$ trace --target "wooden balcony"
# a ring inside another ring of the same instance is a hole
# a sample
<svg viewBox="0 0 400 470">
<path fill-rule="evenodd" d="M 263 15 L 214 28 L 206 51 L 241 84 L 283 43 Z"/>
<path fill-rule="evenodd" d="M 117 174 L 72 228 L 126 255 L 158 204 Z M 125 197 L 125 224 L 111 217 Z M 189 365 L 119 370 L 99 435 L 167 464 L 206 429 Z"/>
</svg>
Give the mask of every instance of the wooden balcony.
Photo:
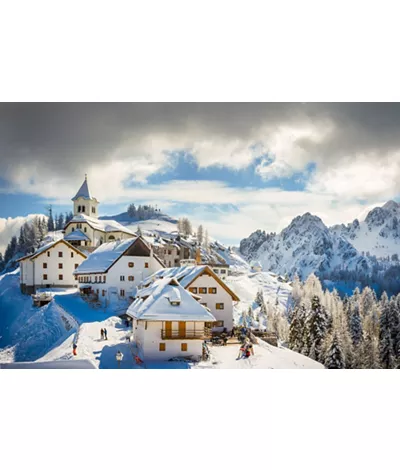
<svg viewBox="0 0 400 470">
<path fill-rule="evenodd" d="M 186 340 L 203 340 L 211 337 L 211 330 L 207 328 L 203 328 L 205 329 L 183 331 L 177 329 L 170 330 L 172 329 L 161 329 L 161 338 L 164 340 L 175 340 L 179 339 Z"/>
</svg>

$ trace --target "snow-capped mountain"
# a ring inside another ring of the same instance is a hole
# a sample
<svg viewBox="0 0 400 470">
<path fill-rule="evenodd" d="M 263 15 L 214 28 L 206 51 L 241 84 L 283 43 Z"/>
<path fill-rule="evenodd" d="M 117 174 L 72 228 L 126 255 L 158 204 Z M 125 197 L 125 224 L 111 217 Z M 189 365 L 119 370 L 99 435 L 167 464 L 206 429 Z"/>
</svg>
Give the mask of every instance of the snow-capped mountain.
<svg viewBox="0 0 400 470">
<path fill-rule="evenodd" d="M 400 204 L 393 201 L 389 201 L 381 207 L 377 207 L 370 211 L 364 220 L 360 221 L 356 219 L 351 223 L 347 225 L 337 225 L 331 228 L 331 231 L 342 236 L 347 240 L 362 254 L 379 258 L 397 256 L 400 250 L 400 229 L 399 225 L 400 215 Z"/>
<path fill-rule="evenodd" d="M 296 273 L 303 279 L 313 272 L 323 275 L 337 269 L 341 269 L 349 271 L 360 271 L 367 272 L 370 266 L 366 257 L 362 256 L 352 244 L 343 236 L 335 231 L 328 228 L 319 217 L 307 213 L 295 218 L 288 227 L 279 234 L 266 234 L 259 230 L 246 239 L 242 240 L 240 244 L 240 251 L 248 260 L 255 259 L 260 261 L 264 269 L 282 274 L 287 273 L 291 275 Z"/>
</svg>

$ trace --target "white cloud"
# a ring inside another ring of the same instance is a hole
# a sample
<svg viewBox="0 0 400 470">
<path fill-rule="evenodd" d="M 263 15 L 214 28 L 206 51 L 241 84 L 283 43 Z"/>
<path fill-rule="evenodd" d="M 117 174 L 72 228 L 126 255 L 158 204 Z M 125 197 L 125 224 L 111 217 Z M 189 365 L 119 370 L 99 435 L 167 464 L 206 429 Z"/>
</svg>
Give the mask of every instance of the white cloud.
<svg viewBox="0 0 400 470">
<path fill-rule="evenodd" d="M 21 227 L 26 221 L 31 220 L 37 215 L 35 214 L 31 214 L 25 217 L 5 218 L 0 218 L 0 252 L 4 254 L 6 247 L 13 235 L 19 236 L 18 235 Z"/>
</svg>

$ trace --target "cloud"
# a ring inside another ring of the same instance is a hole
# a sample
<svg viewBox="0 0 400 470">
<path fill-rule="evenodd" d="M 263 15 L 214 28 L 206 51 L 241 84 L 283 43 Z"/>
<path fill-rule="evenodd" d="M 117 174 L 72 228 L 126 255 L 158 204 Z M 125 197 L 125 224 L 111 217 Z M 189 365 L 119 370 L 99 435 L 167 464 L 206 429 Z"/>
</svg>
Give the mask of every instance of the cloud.
<svg viewBox="0 0 400 470">
<path fill-rule="evenodd" d="M 0 218 L 0 252 L 4 254 L 7 245 L 12 237 L 12 236 L 16 235 L 18 236 L 21 226 L 27 221 L 32 220 L 37 214 L 31 214 L 25 217 L 7 218 Z"/>
</svg>

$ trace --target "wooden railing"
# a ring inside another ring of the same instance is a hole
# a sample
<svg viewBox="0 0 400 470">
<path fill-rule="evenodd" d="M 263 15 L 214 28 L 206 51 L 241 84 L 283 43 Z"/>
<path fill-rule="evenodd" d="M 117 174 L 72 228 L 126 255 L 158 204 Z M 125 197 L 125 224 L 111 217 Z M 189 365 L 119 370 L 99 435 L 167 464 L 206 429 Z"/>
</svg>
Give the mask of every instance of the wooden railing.
<svg viewBox="0 0 400 470">
<path fill-rule="evenodd" d="M 169 330 L 171 329 L 161 329 L 161 337 L 163 340 L 172 339 L 184 339 L 188 340 L 199 339 L 205 339 L 211 337 L 211 330 L 207 328 L 196 330 L 181 331 L 176 329 Z"/>
</svg>

